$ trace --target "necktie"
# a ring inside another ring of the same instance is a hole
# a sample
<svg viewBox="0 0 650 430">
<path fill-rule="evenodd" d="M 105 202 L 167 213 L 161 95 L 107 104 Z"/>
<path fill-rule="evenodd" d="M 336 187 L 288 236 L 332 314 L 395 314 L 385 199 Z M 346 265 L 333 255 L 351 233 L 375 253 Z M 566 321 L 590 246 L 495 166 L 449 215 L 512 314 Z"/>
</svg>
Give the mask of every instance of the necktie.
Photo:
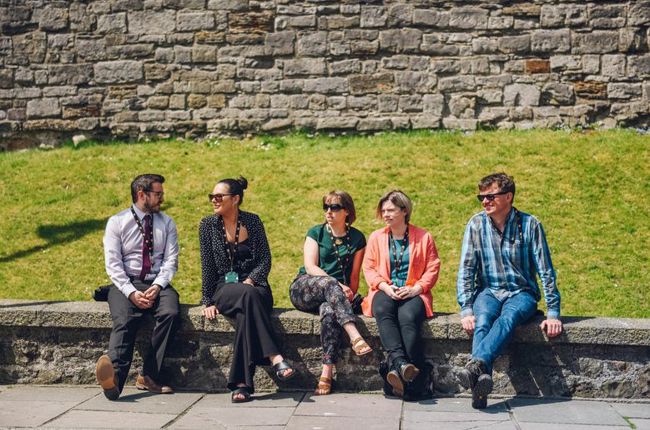
<svg viewBox="0 0 650 430">
<path fill-rule="evenodd" d="M 152 216 L 148 213 L 144 218 L 144 233 L 142 249 L 142 262 L 143 260 L 142 269 L 140 275 L 140 279 L 144 280 L 146 276 L 151 270 L 151 257 L 153 249 L 153 241 L 152 220 Z"/>
</svg>

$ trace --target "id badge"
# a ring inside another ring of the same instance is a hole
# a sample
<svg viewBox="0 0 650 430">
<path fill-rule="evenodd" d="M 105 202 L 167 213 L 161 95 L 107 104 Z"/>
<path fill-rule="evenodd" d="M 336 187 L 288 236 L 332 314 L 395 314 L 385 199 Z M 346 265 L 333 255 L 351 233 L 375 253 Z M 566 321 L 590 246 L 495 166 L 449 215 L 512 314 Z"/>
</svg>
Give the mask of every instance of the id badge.
<svg viewBox="0 0 650 430">
<path fill-rule="evenodd" d="M 232 271 L 225 273 L 225 283 L 237 283 L 238 281 L 238 273 L 233 271 Z"/>
</svg>

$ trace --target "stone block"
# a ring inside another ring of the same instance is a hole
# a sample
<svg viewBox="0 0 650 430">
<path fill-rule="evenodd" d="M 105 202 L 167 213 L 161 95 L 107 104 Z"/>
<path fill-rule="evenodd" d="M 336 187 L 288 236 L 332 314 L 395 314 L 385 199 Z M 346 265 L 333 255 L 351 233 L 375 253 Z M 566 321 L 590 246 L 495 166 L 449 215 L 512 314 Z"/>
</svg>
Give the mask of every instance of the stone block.
<svg viewBox="0 0 650 430">
<path fill-rule="evenodd" d="M 208 0 L 208 9 L 213 10 L 241 11 L 249 9 L 249 0 Z"/>
<path fill-rule="evenodd" d="M 90 82 L 93 77 L 93 66 L 89 64 L 80 63 L 82 64 L 58 65 L 52 65 L 48 67 L 48 83 L 51 85 L 81 85 Z"/>
<path fill-rule="evenodd" d="M 401 27 L 410 25 L 412 22 L 414 11 L 413 6 L 406 4 L 394 4 L 388 6 L 387 17 L 387 23 L 388 27 Z"/>
<path fill-rule="evenodd" d="M 449 111 L 452 115 L 458 118 L 475 118 L 476 98 L 472 96 L 458 95 L 452 95 L 450 98 L 448 103 Z"/>
<path fill-rule="evenodd" d="M 383 6 L 362 6 L 361 9 L 360 20 L 360 24 L 361 28 L 374 28 L 383 27 L 387 21 L 387 17 L 385 9 Z"/>
<path fill-rule="evenodd" d="M 67 8 L 61 8 L 46 6 L 42 9 L 36 9 L 34 12 L 34 19 L 39 23 L 39 28 L 45 31 L 58 31 L 66 29 L 68 27 L 69 19 L 69 12 Z"/>
<path fill-rule="evenodd" d="M 511 16 L 490 16 L 488 22 L 488 29 L 493 30 L 503 30 L 512 28 L 514 24 L 514 18 Z"/>
<path fill-rule="evenodd" d="M 513 84 L 505 86 L 504 90 L 504 99 L 503 101 L 505 106 L 538 106 L 540 98 L 540 90 L 536 85 L 524 84 Z"/>
<path fill-rule="evenodd" d="M 102 15 L 97 17 L 97 27 L 96 31 L 101 34 L 114 33 L 126 33 L 127 31 L 126 12 L 121 12 L 121 13 Z"/>
<path fill-rule="evenodd" d="M 392 127 L 392 121 L 388 118 L 369 118 L 367 119 L 360 119 L 360 120 L 357 126 L 357 130 L 362 131 L 373 131 L 390 130 Z"/>
<path fill-rule="evenodd" d="M 183 46 L 175 46 L 173 49 L 173 55 L 177 63 L 183 64 L 192 62 L 192 48 Z"/>
<path fill-rule="evenodd" d="M 477 92 L 477 97 L 479 98 L 480 104 L 501 104 L 503 99 L 503 91 L 498 89 L 483 89 L 478 91 Z"/>
<path fill-rule="evenodd" d="M 646 25 L 650 24 L 650 1 L 641 0 L 641 1 L 631 2 L 630 6 L 628 10 L 628 25 L 633 26 L 639 26 Z"/>
<path fill-rule="evenodd" d="M 303 86 L 304 92 L 313 92 L 325 94 L 330 94 L 343 93 L 348 91 L 348 80 L 344 78 L 320 78 L 316 79 L 310 79 L 304 80 Z"/>
<path fill-rule="evenodd" d="M 59 116 L 61 112 L 60 104 L 57 98 L 46 98 L 42 99 L 30 100 L 27 103 L 27 109 L 26 113 L 28 119 L 42 118 L 53 117 Z"/>
<path fill-rule="evenodd" d="M 321 56 L 326 54 L 327 50 L 327 32 L 321 31 L 315 32 L 302 32 L 297 34 L 296 49 L 296 54 L 300 56 Z"/>
<path fill-rule="evenodd" d="M 450 10 L 449 22 L 449 26 L 455 28 L 466 30 L 480 30 L 488 28 L 488 18 L 489 12 L 485 9 L 474 7 L 457 7 Z"/>
<path fill-rule="evenodd" d="M 377 100 L 375 96 L 348 96 L 346 101 L 346 105 L 349 109 L 367 111 L 371 111 L 376 109 L 377 104 Z"/>
<path fill-rule="evenodd" d="M 572 42 L 572 53 L 577 54 L 598 54 L 614 52 L 618 50 L 619 35 L 617 31 L 594 31 L 590 33 L 573 33 Z"/>
<path fill-rule="evenodd" d="M 324 58 L 297 58 L 299 59 L 286 60 L 282 62 L 285 77 L 286 76 L 311 75 L 322 75 L 326 74 L 327 70 L 326 64 Z"/>
<path fill-rule="evenodd" d="M 2 68 L 4 69 L 0 69 L 0 88 L 6 89 L 9 88 L 13 88 L 14 84 L 14 71 L 11 69 L 6 69 Z"/>
<path fill-rule="evenodd" d="M 195 42 L 199 44 L 203 44 L 212 45 L 222 43 L 226 41 L 226 36 L 225 32 L 219 31 L 210 31 L 202 30 L 194 33 L 194 38 Z"/>
<path fill-rule="evenodd" d="M 521 35 L 519 36 L 504 36 L 500 38 L 496 41 L 496 45 L 499 51 L 505 53 L 510 53 L 525 54 L 529 52 L 531 48 L 531 39 L 530 35 Z"/>
<path fill-rule="evenodd" d="M 423 97 L 420 95 L 399 95 L 398 107 L 401 112 L 422 112 L 423 108 Z"/>
<path fill-rule="evenodd" d="M 213 12 L 203 12 L 181 13 L 179 12 L 176 18 L 176 29 L 179 31 L 187 31 L 210 30 L 215 27 L 215 18 Z"/>
<path fill-rule="evenodd" d="M 80 59 L 87 61 L 99 61 L 107 59 L 106 46 L 106 40 L 103 38 L 100 39 L 96 38 L 84 38 L 80 36 L 77 36 L 75 42 L 76 51 Z"/>
<path fill-rule="evenodd" d="M 509 6 L 504 7 L 501 11 L 502 14 L 515 16 L 522 17 L 535 18 L 541 16 L 541 9 L 540 5 L 528 3 L 523 3 L 521 4 L 516 4 Z"/>
<path fill-rule="evenodd" d="M 329 70 L 331 75 L 343 75 L 359 73 L 361 70 L 361 62 L 357 59 L 350 59 L 348 60 L 344 60 L 332 62 L 329 65 Z"/>
<path fill-rule="evenodd" d="M 638 78 L 646 78 L 650 76 L 650 53 L 645 55 L 635 56 L 628 56 L 628 75 Z"/>
<path fill-rule="evenodd" d="M 575 95 L 574 86 L 568 84 L 552 82 L 545 85 L 542 90 L 542 104 L 547 105 L 571 105 L 575 103 Z"/>
<path fill-rule="evenodd" d="M 323 16 L 318 19 L 317 27 L 320 29 L 337 30 L 348 28 L 358 28 L 360 25 L 360 17 L 356 16 Z"/>
<path fill-rule="evenodd" d="M 550 60 L 534 59 L 530 59 L 526 60 L 525 71 L 530 74 L 546 73 L 550 73 Z"/>
<path fill-rule="evenodd" d="M 619 54 L 612 55 L 603 55 L 601 59 L 601 63 L 602 75 L 614 78 L 620 78 L 625 76 L 626 56 Z"/>
<path fill-rule="evenodd" d="M 607 92 L 608 98 L 613 99 L 627 99 L 642 98 L 642 83 L 617 82 L 619 83 L 609 83 L 607 86 Z"/>
<path fill-rule="evenodd" d="M 96 82 L 101 83 L 122 83 L 137 82 L 143 78 L 143 65 L 141 62 L 132 60 L 124 60 L 122 61 L 118 61 L 100 62 L 94 65 L 94 73 Z"/>
<path fill-rule="evenodd" d="M 582 71 L 582 60 L 580 56 L 568 55 L 556 55 L 550 57 L 550 64 L 552 72 L 571 71 Z"/>
<path fill-rule="evenodd" d="M 442 119 L 443 126 L 447 129 L 451 129 L 471 131 L 476 130 L 479 122 L 475 119 L 460 119 L 451 117 L 447 117 Z"/>
<path fill-rule="evenodd" d="M 167 109 L 169 106 L 169 97 L 165 96 L 152 96 L 147 99 L 147 103 L 146 104 L 147 108 L 152 109 Z"/>
<path fill-rule="evenodd" d="M 355 129 L 359 122 L 359 118 L 350 116 L 343 117 L 319 118 L 316 125 L 316 130 L 334 130 Z"/>
<path fill-rule="evenodd" d="M 380 45 L 380 49 L 395 53 L 406 52 L 418 52 L 422 39 L 422 31 L 415 29 L 402 29 L 400 30 L 388 30 L 380 31 L 379 39 Z"/>
<path fill-rule="evenodd" d="M 428 93 L 432 91 L 437 82 L 436 76 L 427 72 L 397 72 L 394 74 L 395 78 L 395 83 L 399 92 L 406 93 Z"/>
<path fill-rule="evenodd" d="M 350 93 L 355 94 L 383 93 L 392 91 L 395 85 L 393 73 L 379 73 L 372 75 L 353 75 L 349 77 Z"/>
<path fill-rule="evenodd" d="M 592 99 L 605 99 L 607 95 L 607 84 L 602 82 L 592 81 L 578 81 L 574 83 L 574 87 L 576 95 L 582 97 Z"/>
<path fill-rule="evenodd" d="M 413 12 L 413 24 L 418 25 L 441 28 L 445 28 L 449 26 L 450 16 L 449 12 L 438 11 L 434 10 L 426 9 L 414 9 Z"/>
<path fill-rule="evenodd" d="M 571 32 L 567 29 L 562 29 L 560 30 L 537 30 L 532 32 L 531 41 L 531 51 L 534 53 L 557 53 L 568 52 L 571 48 Z"/>
<path fill-rule="evenodd" d="M 294 43 L 296 36 L 295 32 L 291 31 L 285 31 L 283 32 L 267 33 L 264 44 L 268 55 L 290 55 L 294 53 Z"/>
<path fill-rule="evenodd" d="M 438 91 L 448 92 L 467 91 L 472 91 L 476 89 L 476 84 L 474 76 L 455 76 L 453 77 L 441 78 L 438 83 Z"/>
<path fill-rule="evenodd" d="M 47 38 L 45 32 L 31 32 L 31 33 L 12 36 L 11 40 L 11 44 L 13 47 L 13 55 L 9 57 L 5 60 L 7 64 L 27 65 L 33 63 L 42 63 L 45 58 L 47 46 Z"/>
<path fill-rule="evenodd" d="M 166 34 L 173 33 L 176 29 L 175 11 L 171 10 L 156 11 L 148 10 L 146 11 L 132 11 L 128 12 L 128 29 L 130 34 Z"/>
<path fill-rule="evenodd" d="M 209 46 L 197 45 L 192 48 L 192 62 L 197 63 L 217 63 L 217 47 Z"/>
<path fill-rule="evenodd" d="M 615 5 L 610 4 L 606 5 L 591 5 L 590 4 L 588 14 L 592 28 L 619 28 L 625 26 L 626 20 L 626 15 L 627 7 L 624 5 Z"/>
<path fill-rule="evenodd" d="M 390 94 L 380 94 L 378 97 L 378 108 L 379 112 L 396 112 L 398 108 L 399 96 Z M 426 95 L 423 97 L 427 97 Z"/>
<path fill-rule="evenodd" d="M 169 97 L 169 109 L 185 109 L 186 105 L 185 104 L 185 95 L 183 94 L 174 94 L 170 96 Z"/>
<path fill-rule="evenodd" d="M 229 29 L 231 33 L 244 33 L 248 34 L 252 33 L 265 34 L 273 32 L 274 15 L 271 11 L 253 12 L 248 11 L 244 13 L 236 12 L 229 13 Z"/>
<path fill-rule="evenodd" d="M 190 94 L 187 99 L 187 104 L 188 108 L 193 109 L 199 109 L 205 107 L 207 104 L 207 98 L 205 95 L 199 94 Z M 235 107 L 237 106 L 231 105 L 231 107 Z M 252 107 L 252 103 L 251 106 L 246 106 L 248 107 Z"/>
<path fill-rule="evenodd" d="M 441 121 L 440 117 L 429 115 L 411 115 L 410 118 L 411 127 L 414 129 L 436 129 L 441 127 Z M 396 127 L 394 128 L 407 128 L 405 127 Z"/>
<path fill-rule="evenodd" d="M 379 41 L 351 41 L 350 44 L 350 52 L 352 55 L 363 56 L 372 55 L 376 54 L 379 48 Z"/>
</svg>

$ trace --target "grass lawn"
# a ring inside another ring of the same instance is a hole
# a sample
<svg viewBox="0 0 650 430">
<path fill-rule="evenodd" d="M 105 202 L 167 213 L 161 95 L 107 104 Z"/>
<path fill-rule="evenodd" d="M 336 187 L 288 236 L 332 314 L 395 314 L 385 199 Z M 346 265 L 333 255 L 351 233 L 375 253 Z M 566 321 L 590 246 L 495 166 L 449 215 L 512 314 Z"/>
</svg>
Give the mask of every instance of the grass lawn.
<svg viewBox="0 0 650 430">
<path fill-rule="evenodd" d="M 468 134 L 444 132 L 391 133 L 372 136 L 338 137 L 299 135 L 199 142 L 170 141 L 135 144 L 87 144 L 82 147 L 0 154 L 0 297 L 55 300 L 89 300 L 94 287 L 109 282 L 103 267 L 102 235 L 107 218 L 130 204 L 129 183 L 139 173 L 155 172 L 166 176 L 164 209 L 178 224 L 181 251 L 179 272 L 173 281 L 184 303 L 199 303 L 201 291 L 198 225 L 201 218 L 212 213 L 207 196 L 218 179 L 243 175 L 250 181 L 243 208 L 259 214 L 265 223 L 274 259 L 271 280 L 277 307 L 290 307 L 288 287 L 302 261 L 302 245 L 307 228 L 322 221 L 321 196 L 335 187 L 350 192 L 357 206 L 357 227 L 367 235 L 382 224 L 374 219 L 374 206 L 383 192 L 399 187 L 415 201 L 412 222 L 429 230 L 436 240 L 442 263 L 442 271 L 434 293 L 434 308 L 441 312 L 456 312 L 455 282 L 462 236 L 468 217 L 482 209 L 474 197 L 478 178 L 501 169 L 514 176 L 517 184 L 516 207 L 537 216 L 545 226 L 559 282 L 563 315 L 650 317 L 650 136 L 622 130 L 585 133 L 543 130 L 520 132 L 499 131 Z"/>
</svg>

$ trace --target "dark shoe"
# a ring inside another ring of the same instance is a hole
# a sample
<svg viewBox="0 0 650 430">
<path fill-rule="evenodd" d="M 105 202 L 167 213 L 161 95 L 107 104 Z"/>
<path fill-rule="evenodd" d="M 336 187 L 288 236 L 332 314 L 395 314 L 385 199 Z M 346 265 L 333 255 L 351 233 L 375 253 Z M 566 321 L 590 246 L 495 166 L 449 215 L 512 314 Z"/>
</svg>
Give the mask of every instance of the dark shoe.
<svg viewBox="0 0 650 430">
<path fill-rule="evenodd" d="M 249 387 L 238 387 L 232 391 L 231 396 L 231 403 L 243 403 L 248 402 L 252 400 L 250 389 Z"/>
<path fill-rule="evenodd" d="M 414 365 L 410 363 L 406 363 L 401 365 L 400 365 L 399 369 L 400 375 L 405 382 L 413 382 L 420 372 L 420 370 Z"/>
<path fill-rule="evenodd" d="M 105 397 L 110 400 L 118 400 L 120 393 L 118 387 L 117 377 L 116 377 L 112 362 L 108 355 L 102 355 L 98 360 L 96 364 L 96 376 L 97 380 L 104 392 Z"/>
<path fill-rule="evenodd" d="M 286 360 L 282 360 L 282 361 L 274 365 L 273 365 L 277 378 L 282 381 L 286 381 L 290 379 L 296 375 L 296 371 L 290 366 Z M 287 370 L 291 371 L 287 374 Z"/>
<path fill-rule="evenodd" d="M 478 379 L 480 375 L 487 373 L 485 364 L 482 360 L 471 359 L 465 366 L 465 367 L 458 372 L 458 378 L 460 383 L 463 388 L 468 389 L 473 389 L 476 384 Z"/>
<path fill-rule="evenodd" d="M 493 388 L 493 381 L 491 375 L 487 374 L 482 374 L 477 378 L 477 382 L 472 390 L 472 407 L 475 409 L 483 409 L 487 407 L 487 397 L 491 392 Z"/>
<path fill-rule="evenodd" d="M 157 384 L 155 381 L 148 376 L 138 375 L 135 385 L 137 389 L 141 390 L 145 390 L 153 393 L 160 394 L 173 394 L 174 392 L 170 386 Z"/>
<path fill-rule="evenodd" d="M 401 397 L 404 395 L 404 384 L 402 378 L 397 370 L 393 370 L 389 371 L 386 377 L 387 382 L 392 388 L 392 393 L 394 396 Z"/>
<path fill-rule="evenodd" d="M 487 396 L 480 396 L 476 391 L 472 391 L 472 408 L 477 409 L 485 409 L 487 406 Z"/>
</svg>

